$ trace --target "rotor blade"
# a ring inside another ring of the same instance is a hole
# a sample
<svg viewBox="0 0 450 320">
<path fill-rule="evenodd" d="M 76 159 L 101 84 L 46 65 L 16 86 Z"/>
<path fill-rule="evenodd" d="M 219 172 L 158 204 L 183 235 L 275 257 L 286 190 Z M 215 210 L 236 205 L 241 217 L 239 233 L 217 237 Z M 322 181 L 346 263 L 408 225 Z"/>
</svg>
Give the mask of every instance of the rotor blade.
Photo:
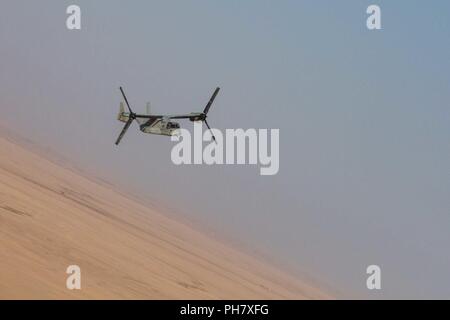
<svg viewBox="0 0 450 320">
<path fill-rule="evenodd" d="M 130 117 L 129 119 L 125 125 L 118 138 L 119 139 L 117 139 L 115 144 L 118 145 L 126 132 L 130 126 L 133 121 L 132 117 L 131 119 Z"/>
<path fill-rule="evenodd" d="M 220 89 L 221 88 L 217 87 L 214 92 L 209 101 L 203 112 L 205 114 L 207 114 L 208 113 L 211 106 L 214 101 L 214 100 Z"/>
<path fill-rule="evenodd" d="M 123 96 L 128 108 L 130 112 L 131 115 L 133 112 L 131 109 L 130 105 L 129 104 L 126 96 L 121 86 L 120 89 L 120 90 Z"/>
<path fill-rule="evenodd" d="M 206 125 L 210 131 L 212 137 L 215 142 L 217 143 L 216 139 L 207 121 L 205 119 L 204 121 Z"/>
</svg>

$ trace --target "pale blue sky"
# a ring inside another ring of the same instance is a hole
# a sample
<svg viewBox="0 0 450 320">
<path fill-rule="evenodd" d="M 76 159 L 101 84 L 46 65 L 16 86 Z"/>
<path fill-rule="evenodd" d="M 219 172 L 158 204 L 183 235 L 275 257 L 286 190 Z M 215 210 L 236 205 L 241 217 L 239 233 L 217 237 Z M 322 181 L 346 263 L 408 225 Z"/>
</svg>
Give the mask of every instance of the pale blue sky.
<svg viewBox="0 0 450 320">
<path fill-rule="evenodd" d="M 0 71 L 1 123 L 46 146 L 52 147 L 81 166 L 157 202 L 170 203 L 187 219 L 226 234 L 237 242 L 264 252 L 281 264 L 315 276 L 346 297 L 387 298 L 450 298 L 450 119 L 450 2 L 446 1 L 169 1 L 3 1 L 0 13 Z M 202 110 L 216 85 L 223 88 L 210 112 L 210 125 L 219 128 L 280 128 L 280 173 L 275 177 L 261 177 L 256 166 L 173 166 L 170 161 L 171 141 L 166 137 L 144 135 L 133 126 L 118 149 L 113 144 L 122 126 L 115 119 L 120 99 L 119 85 L 124 87 L 134 108 L 143 111 L 146 101 L 151 101 L 155 112 L 181 113 Z M 365 287 L 365 270 L 368 264 L 380 264 L 383 274 L 382 292 L 369 292 Z M 65 9 L 71 3 L 82 7 L 82 31 L 68 31 L 65 27 Z M 382 31 L 368 31 L 365 25 L 367 5 L 375 3 L 382 8 Z"/>
</svg>

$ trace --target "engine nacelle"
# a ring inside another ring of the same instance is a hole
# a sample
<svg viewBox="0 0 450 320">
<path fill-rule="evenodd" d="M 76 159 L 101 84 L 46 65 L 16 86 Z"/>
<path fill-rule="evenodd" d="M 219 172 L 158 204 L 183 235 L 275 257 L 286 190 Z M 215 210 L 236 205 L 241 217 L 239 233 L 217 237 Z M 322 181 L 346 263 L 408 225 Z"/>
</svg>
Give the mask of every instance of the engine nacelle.
<svg viewBox="0 0 450 320">
<path fill-rule="evenodd" d="M 119 111 L 117 119 L 118 120 L 125 123 L 128 122 L 129 118 L 129 113 L 125 112 L 125 110 L 123 102 L 120 103 Z"/>
</svg>

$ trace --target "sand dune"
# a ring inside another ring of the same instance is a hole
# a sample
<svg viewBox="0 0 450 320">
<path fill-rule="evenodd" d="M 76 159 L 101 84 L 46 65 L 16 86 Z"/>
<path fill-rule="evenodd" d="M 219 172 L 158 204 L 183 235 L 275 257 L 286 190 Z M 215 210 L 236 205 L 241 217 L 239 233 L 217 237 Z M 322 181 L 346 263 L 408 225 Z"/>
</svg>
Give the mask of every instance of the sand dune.
<svg viewBox="0 0 450 320">
<path fill-rule="evenodd" d="M 65 167 L 48 160 L 11 140 L 0 136 L 0 299 L 165 299 L 275 299 L 328 298 L 320 290 L 291 277 L 272 267 L 206 236 L 116 191 L 104 184 L 97 183 Z M 66 289 L 66 268 L 70 265 L 80 265 L 82 277 L 82 290 L 71 290 Z"/>
</svg>

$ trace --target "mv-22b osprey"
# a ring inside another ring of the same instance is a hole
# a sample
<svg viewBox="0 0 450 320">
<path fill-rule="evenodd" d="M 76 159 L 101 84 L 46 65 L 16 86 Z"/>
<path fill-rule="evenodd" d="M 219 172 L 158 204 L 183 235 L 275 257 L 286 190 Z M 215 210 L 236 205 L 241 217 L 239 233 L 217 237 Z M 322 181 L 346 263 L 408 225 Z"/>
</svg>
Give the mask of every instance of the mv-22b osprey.
<svg viewBox="0 0 450 320">
<path fill-rule="evenodd" d="M 129 111 L 130 112 L 126 112 L 122 101 L 120 104 L 120 110 L 118 116 L 119 121 L 126 123 L 115 144 L 118 145 L 126 132 L 134 120 L 138 122 L 141 131 L 145 133 L 170 136 L 177 135 L 180 127 L 179 123 L 172 121 L 174 119 L 188 119 L 193 122 L 196 121 L 203 121 L 210 130 L 211 129 L 206 119 L 210 108 L 214 100 L 220 89 L 221 88 L 216 88 L 212 96 L 206 106 L 203 112 L 193 112 L 188 114 L 174 115 L 154 115 L 150 114 L 150 110 L 147 110 L 147 114 L 137 114 L 132 111 L 122 87 L 119 87 Z M 216 140 L 213 134 L 212 136 L 213 140 Z"/>
</svg>

